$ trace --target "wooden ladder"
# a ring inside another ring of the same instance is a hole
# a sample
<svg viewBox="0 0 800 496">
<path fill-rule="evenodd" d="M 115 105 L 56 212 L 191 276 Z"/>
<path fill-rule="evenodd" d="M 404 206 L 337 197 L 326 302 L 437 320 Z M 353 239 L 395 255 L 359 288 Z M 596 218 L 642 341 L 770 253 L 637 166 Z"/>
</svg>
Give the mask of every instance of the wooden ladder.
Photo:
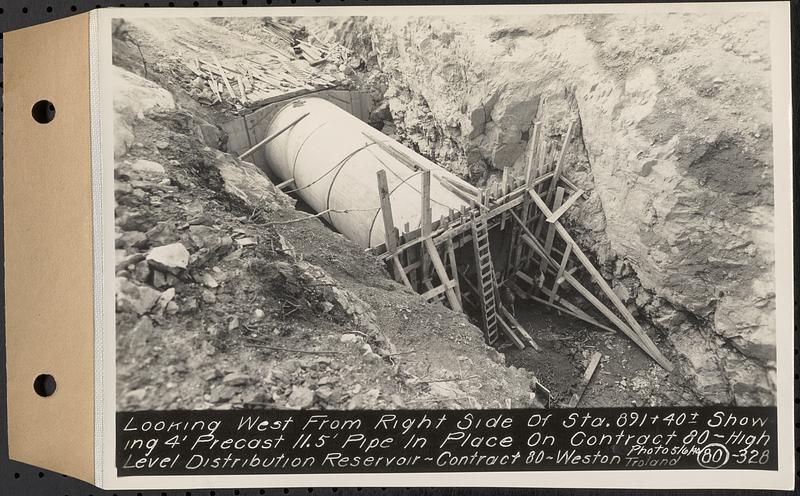
<svg viewBox="0 0 800 496">
<path fill-rule="evenodd" d="M 478 215 L 473 218 L 472 225 L 472 232 L 474 252 L 477 265 L 476 270 L 478 277 L 478 296 L 482 312 L 484 332 L 487 344 L 492 345 L 498 340 L 498 324 L 496 278 L 491 256 L 487 224 L 483 216 Z"/>
</svg>

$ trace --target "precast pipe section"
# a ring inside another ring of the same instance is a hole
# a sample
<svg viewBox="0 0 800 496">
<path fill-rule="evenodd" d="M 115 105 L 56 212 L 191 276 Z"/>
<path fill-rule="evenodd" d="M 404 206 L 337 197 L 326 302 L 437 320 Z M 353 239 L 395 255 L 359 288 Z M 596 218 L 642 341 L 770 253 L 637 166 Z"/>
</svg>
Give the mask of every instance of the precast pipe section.
<svg viewBox="0 0 800 496">
<path fill-rule="evenodd" d="M 453 185 L 457 184 L 466 189 L 471 187 L 458 177 L 390 138 L 328 101 L 317 98 L 302 98 L 293 101 L 277 112 L 267 130 L 267 135 L 281 133 L 264 146 L 267 162 L 273 173 L 283 181 L 293 179 L 294 185 L 288 192 L 294 192 L 318 213 L 327 212 L 325 216 L 332 226 L 346 237 L 365 247 L 375 247 L 386 242 L 377 184 L 377 172 L 382 169 L 386 171 L 390 194 L 394 225 L 401 229 L 407 222 L 412 230 L 421 226 L 422 171 L 431 170 L 431 210 L 434 221 L 451 210 L 458 210 L 469 202 L 453 192 Z"/>
</svg>

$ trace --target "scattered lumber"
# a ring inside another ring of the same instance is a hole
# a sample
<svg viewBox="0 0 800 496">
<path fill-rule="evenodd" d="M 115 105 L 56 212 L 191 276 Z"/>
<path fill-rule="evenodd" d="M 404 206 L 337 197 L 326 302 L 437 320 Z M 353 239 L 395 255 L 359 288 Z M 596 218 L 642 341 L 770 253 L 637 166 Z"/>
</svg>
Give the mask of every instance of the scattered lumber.
<svg viewBox="0 0 800 496">
<path fill-rule="evenodd" d="M 318 67 L 324 62 L 332 62 L 337 68 L 348 57 L 348 49 L 336 43 L 324 42 L 291 22 L 273 18 L 264 21 L 264 30 L 271 34 L 276 42 L 260 44 L 261 52 L 230 56 L 220 53 L 216 47 L 195 46 L 187 43 L 181 43 L 189 52 L 184 63 L 191 78 L 184 80 L 190 91 L 208 105 L 225 102 L 239 108 L 257 105 L 280 96 L 285 97 L 295 92 L 328 88 L 338 85 L 340 81 L 334 74 L 327 74 Z M 308 41 L 310 36 L 315 42 Z"/>
</svg>

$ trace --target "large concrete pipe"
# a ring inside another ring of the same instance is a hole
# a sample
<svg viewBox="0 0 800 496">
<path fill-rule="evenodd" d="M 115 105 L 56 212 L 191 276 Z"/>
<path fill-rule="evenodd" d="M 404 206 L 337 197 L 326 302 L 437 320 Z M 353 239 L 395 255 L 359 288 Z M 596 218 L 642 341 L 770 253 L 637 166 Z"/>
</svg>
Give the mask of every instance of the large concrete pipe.
<svg viewBox="0 0 800 496">
<path fill-rule="evenodd" d="M 452 191 L 454 183 L 469 188 L 461 179 L 376 130 L 333 104 L 318 98 L 303 98 L 293 101 L 276 113 L 267 131 L 268 136 L 290 126 L 265 146 L 266 159 L 273 173 L 282 180 L 294 179 L 293 190 L 316 212 L 330 211 L 324 215 L 333 227 L 348 238 L 366 247 L 373 247 L 384 243 L 385 237 L 376 178 L 377 172 L 382 169 L 386 171 L 389 187 L 394 224 L 401 229 L 407 222 L 413 230 L 421 225 L 421 187 L 423 170 L 431 170 L 431 202 L 432 218 L 437 219 L 452 209 L 457 210 L 468 203 Z"/>
</svg>

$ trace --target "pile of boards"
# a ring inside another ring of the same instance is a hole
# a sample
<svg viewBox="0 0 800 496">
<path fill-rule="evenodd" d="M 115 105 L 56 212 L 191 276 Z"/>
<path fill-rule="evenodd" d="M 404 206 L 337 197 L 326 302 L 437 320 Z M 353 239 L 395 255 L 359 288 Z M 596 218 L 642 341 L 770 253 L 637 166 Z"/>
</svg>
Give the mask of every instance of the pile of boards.
<svg viewBox="0 0 800 496">
<path fill-rule="evenodd" d="M 305 28 L 281 19 L 266 18 L 264 22 L 264 29 L 273 36 L 287 44 L 292 48 L 294 54 L 303 58 L 312 66 L 316 66 L 326 62 L 341 63 L 347 60 L 348 50 L 340 44 L 333 42 L 326 42 L 313 35 L 308 35 Z M 307 41 L 307 36 L 315 39 L 314 43 Z"/>
<path fill-rule="evenodd" d="M 342 76 L 335 71 L 327 71 L 318 66 L 331 61 L 335 68 L 346 60 L 348 50 L 339 44 L 318 42 L 314 44 L 299 38 L 306 35 L 305 29 L 288 22 L 267 18 L 263 28 L 275 39 L 275 43 L 266 43 L 257 47 L 260 51 L 222 59 L 208 50 L 202 50 L 198 47 L 188 47 L 196 54 L 212 54 L 192 57 L 184 63 L 195 76 L 191 83 L 192 90 L 201 100 L 210 105 L 226 102 L 237 108 L 259 105 L 293 94 L 333 87 L 339 84 Z"/>
</svg>

